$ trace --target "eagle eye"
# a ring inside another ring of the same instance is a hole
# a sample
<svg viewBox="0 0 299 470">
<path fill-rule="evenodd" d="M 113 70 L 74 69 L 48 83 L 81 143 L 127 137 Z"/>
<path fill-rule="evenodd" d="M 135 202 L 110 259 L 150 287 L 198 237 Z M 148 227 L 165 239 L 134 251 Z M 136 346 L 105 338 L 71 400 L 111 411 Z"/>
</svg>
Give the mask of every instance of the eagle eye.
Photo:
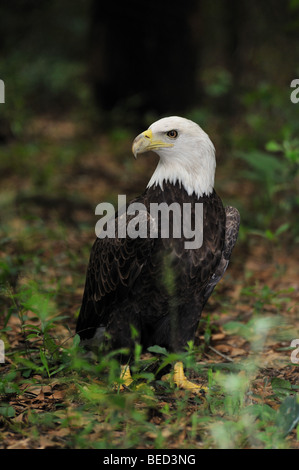
<svg viewBox="0 0 299 470">
<path fill-rule="evenodd" d="M 166 135 L 171 138 L 174 139 L 178 136 L 178 132 L 175 130 L 171 130 L 167 132 Z"/>
</svg>

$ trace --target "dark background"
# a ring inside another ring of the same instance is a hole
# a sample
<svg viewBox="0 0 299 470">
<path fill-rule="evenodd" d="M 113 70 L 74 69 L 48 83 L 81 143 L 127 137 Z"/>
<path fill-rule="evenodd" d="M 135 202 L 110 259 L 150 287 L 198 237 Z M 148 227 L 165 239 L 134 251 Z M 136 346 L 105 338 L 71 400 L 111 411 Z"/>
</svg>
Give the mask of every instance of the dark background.
<svg viewBox="0 0 299 470">
<path fill-rule="evenodd" d="M 290 82 L 298 74 L 299 36 L 299 8 L 297 0 L 279 1 L 214 0 L 162 1 L 154 0 L 144 6 L 135 0 L 126 2 L 79 0 L 73 3 L 69 0 L 57 1 L 12 0 L 1 5 L 0 51 L 1 55 L 0 70 L 7 87 L 7 110 L 0 110 L 9 116 L 3 125 L 14 134 L 13 121 L 21 118 L 20 114 L 47 112 L 68 113 L 75 108 L 81 110 L 95 106 L 95 112 L 103 117 L 103 122 L 107 124 L 107 115 L 124 126 L 146 120 L 146 115 L 163 115 L 203 110 L 230 117 L 243 118 L 250 105 L 269 107 L 265 111 L 276 121 L 285 117 L 276 115 L 274 108 L 280 98 L 286 109 Z M 5 138 L 5 128 L 1 134 Z"/>
<path fill-rule="evenodd" d="M 0 177 L 13 190 L 18 205 L 32 197 L 39 205 L 48 203 L 49 211 L 53 209 L 53 192 L 57 197 L 56 210 L 74 220 L 68 200 L 81 200 L 84 209 L 92 185 L 95 191 L 90 200 L 92 206 L 103 197 L 111 197 L 121 189 L 131 196 L 142 191 L 157 160 L 132 168 L 130 145 L 133 138 L 156 119 L 171 114 L 183 115 L 196 121 L 209 133 L 217 149 L 218 169 L 218 188 L 243 211 L 243 228 L 261 230 L 266 237 L 288 223 L 291 243 L 298 237 L 298 223 L 295 214 L 298 207 L 297 185 L 298 181 L 298 106 L 290 101 L 290 82 L 299 75 L 299 1 L 191 0 L 184 2 L 174 0 L 152 1 L 145 6 L 134 0 L 127 2 L 75 1 L 55 1 L 13 0 L 0 5 L 0 77 L 6 84 L 6 104 L 0 106 Z M 67 180 L 62 178 L 62 174 L 78 180 L 85 174 L 85 184 L 80 189 L 69 191 Z M 86 153 L 93 153 L 93 160 L 85 169 Z M 228 180 L 227 173 L 236 169 L 233 182 Z M 103 136 L 109 140 L 109 150 L 103 144 Z M 13 173 L 12 188 L 6 178 Z"/>
</svg>

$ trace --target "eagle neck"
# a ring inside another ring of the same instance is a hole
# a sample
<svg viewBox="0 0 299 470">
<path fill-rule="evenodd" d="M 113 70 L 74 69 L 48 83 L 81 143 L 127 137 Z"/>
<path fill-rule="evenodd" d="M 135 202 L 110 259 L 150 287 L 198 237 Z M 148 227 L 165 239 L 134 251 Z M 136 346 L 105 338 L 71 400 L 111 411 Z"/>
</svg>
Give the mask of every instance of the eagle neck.
<svg viewBox="0 0 299 470">
<path fill-rule="evenodd" d="M 169 183 L 173 185 L 177 183 L 187 191 L 188 195 L 195 193 L 199 197 L 206 195 L 210 195 L 213 191 L 214 185 L 215 165 L 216 167 L 215 159 L 210 160 L 208 159 L 196 162 L 196 164 L 190 160 L 183 159 L 183 162 L 179 158 L 173 159 L 170 162 L 166 159 L 161 158 L 147 186 L 149 188 L 155 186 L 159 186 L 163 192 L 165 183 Z"/>
</svg>

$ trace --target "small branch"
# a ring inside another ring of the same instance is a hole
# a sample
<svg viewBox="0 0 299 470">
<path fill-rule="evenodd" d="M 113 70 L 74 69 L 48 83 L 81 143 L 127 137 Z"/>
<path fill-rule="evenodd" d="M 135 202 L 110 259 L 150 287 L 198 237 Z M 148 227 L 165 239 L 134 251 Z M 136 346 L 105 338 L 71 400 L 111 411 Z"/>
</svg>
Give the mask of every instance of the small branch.
<svg viewBox="0 0 299 470">
<path fill-rule="evenodd" d="M 216 349 L 209 345 L 209 349 L 210 349 L 214 352 L 219 355 L 223 358 L 231 362 L 234 362 L 233 359 L 226 355 L 222 353 Z"/>
</svg>

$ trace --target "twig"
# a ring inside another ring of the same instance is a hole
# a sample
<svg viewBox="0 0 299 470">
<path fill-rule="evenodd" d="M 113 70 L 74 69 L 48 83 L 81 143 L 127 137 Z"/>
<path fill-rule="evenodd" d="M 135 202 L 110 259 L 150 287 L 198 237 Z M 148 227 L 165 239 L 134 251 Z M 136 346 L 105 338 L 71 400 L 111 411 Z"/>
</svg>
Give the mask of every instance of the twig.
<svg viewBox="0 0 299 470">
<path fill-rule="evenodd" d="M 234 362 L 233 359 L 226 355 L 222 353 L 216 349 L 209 345 L 209 349 L 211 349 L 211 350 L 225 359 L 231 362 Z"/>
</svg>

